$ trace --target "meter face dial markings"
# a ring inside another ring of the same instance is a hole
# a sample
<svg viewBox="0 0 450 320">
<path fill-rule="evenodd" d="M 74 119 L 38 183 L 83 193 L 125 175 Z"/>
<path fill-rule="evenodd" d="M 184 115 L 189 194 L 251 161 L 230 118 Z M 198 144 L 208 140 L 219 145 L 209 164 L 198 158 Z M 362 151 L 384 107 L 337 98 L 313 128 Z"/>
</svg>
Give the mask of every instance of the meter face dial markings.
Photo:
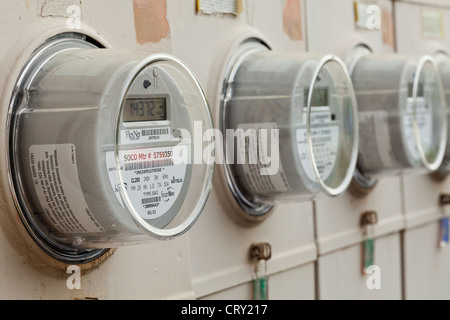
<svg viewBox="0 0 450 320">
<path fill-rule="evenodd" d="M 130 210 L 154 227 L 163 228 L 169 224 L 178 212 L 188 188 L 191 172 L 191 141 L 187 136 L 181 140 L 171 134 L 182 129 L 190 132 L 191 128 L 190 118 L 182 92 L 175 81 L 163 67 L 156 64 L 145 69 L 136 77 L 123 104 L 120 127 L 121 133 L 118 155 L 123 186 L 123 195 L 116 191 L 116 195 L 122 205 L 127 204 Z M 115 165 L 114 156 L 114 151 L 106 154 L 108 164 L 110 168 Z M 114 187 L 118 182 L 112 179 L 111 183 Z"/>
<path fill-rule="evenodd" d="M 329 94 L 333 86 L 333 79 L 323 70 L 320 75 L 312 92 L 310 104 L 311 108 L 309 117 L 310 129 L 308 134 L 307 128 L 307 123 L 308 101 L 310 93 L 310 88 L 304 88 L 304 102 L 302 127 L 298 129 L 296 133 L 298 145 L 298 151 L 301 163 L 307 177 L 311 181 L 317 181 L 311 162 L 310 151 L 308 147 L 307 138 L 309 134 L 311 138 L 313 152 L 312 155 L 314 158 L 318 172 L 322 181 L 329 183 L 334 172 L 337 163 L 340 140 L 340 127 L 337 115 L 339 112 L 338 100 L 333 100 L 333 104 L 330 104 Z"/>
</svg>

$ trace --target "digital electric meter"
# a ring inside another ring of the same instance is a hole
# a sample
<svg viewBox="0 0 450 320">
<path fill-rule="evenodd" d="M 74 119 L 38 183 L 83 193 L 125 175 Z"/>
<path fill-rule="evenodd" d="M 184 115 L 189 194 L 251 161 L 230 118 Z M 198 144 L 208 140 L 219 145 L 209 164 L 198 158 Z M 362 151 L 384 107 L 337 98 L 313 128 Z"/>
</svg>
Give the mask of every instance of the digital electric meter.
<svg viewBox="0 0 450 320">
<path fill-rule="evenodd" d="M 436 171 L 441 164 L 445 150 L 447 130 L 447 114 L 441 79 L 434 59 L 430 56 L 418 57 L 413 57 L 398 55 L 385 55 L 373 54 L 366 47 L 356 47 L 350 63 L 349 70 L 351 74 L 359 108 L 360 143 L 355 181 L 364 189 L 371 189 L 376 182 L 375 178 L 384 174 L 398 174 L 409 169 L 419 171 Z"/>
<path fill-rule="evenodd" d="M 84 260 L 102 248 L 146 241 L 150 235 L 159 239 L 169 239 L 184 233 L 194 224 L 206 201 L 211 185 L 213 162 L 194 162 L 194 126 L 207 130 L 212 128 L 210 113 L 203 91 L 191 71 L 179 60 L 169 55 L 101 49 L 78 37 L 59 36 L 49 40 L 34 53 L 20 75 L 10 106 L 10 162 L 13 190 L 22 219 L 35 239 L 49 253 L 61 260 Z M 206 147 L 208 141 L 195 141 L 200 149 Z"/>
<path fill-rule="evenodd" d="M 273 205 L 278 202 L 311 197 L 322 192 L 330 196 L 337 196 L 346 189 L 351 180 L 357 157 L 358 136 L 357 108 L 351 80 L 342 61 L 336 57 L 331 55 L 322 57 L 306 54 L 283 53 L 272 51 L 261 42 L 250 40 L 241 45 L 230 62 L 223 92 L 222 111 L 222 124 L 225 134 L 226 175 L 232 192 L 242 209 L 251 216 L 261 216 L 269 212 Z"/>
</svg>

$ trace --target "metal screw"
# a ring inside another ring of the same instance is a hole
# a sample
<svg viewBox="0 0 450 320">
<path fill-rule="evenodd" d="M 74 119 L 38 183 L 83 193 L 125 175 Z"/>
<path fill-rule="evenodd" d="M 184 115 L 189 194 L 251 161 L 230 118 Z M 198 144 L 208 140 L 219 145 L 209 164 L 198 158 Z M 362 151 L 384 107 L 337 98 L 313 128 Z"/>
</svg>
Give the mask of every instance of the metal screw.
<svg viewBox="0 0 450 320">
<path fill-rule="evenodd" d="M 375 211 L 366 211 L 361 214 L 360 223 L 361 226 L 373 225 L 377 223 L 378 221 L 377 212 Z"/>
<path fill-rule="evenodd" d="M 450 194 L 441 194 L 440 197 L 440 205 L 446 205 L 450 204 Z"/>
<path fill-rule="evenodd" d="M 252 259 L 261 260 L 269 260 L 271 257 L 271 245 L 268 243 L 255 243 L 257 244 L 252 244 L 250 248 L 250 255 Z"/>
</svg>

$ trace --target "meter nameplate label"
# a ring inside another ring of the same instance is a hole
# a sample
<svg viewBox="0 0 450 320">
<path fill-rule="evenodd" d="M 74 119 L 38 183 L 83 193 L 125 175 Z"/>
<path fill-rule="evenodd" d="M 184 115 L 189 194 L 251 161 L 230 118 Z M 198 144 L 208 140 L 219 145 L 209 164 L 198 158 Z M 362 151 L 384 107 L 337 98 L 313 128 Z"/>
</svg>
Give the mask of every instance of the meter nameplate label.
<svg viewBox="0 0 450 320">
<path fill-rule="evenodd" d="M 445 34 L 444 31 L 444 17 L 443 12 L 439 11 L 424 10 L 421 14 L 422 36 L 426 39 L 444 39 Z"/>
<path fill-rule="evenodd" d="M 387 111 L 374 111 L 372 112 L 359 112 L 359 118 L 360 126 L 359 126 L 361 141 L 365 141 L 367 143 L 360 144 L 359 149 L 358 162 L 362 169 L 368 167 L 381 169 L 394 166 L 396 163 L 391 145 L 389 129 L 389 118 Z"/>
<path fill-rule="evenodd" d="M 76 160 L 75 145 L 71 144 L 53 144 L 49 145 L 32 145 L 29 150 L 31 172 L 35 191 L 44 212 L 51 224 L 59 231 L 65 233 L 73 233 L 104 232 L 105 231 L 95 218 L 88 207 L 81 188 Z"/>
<path fill-rule="evenodd" d="M 290 191 L 291 187 L 288 183 L 281 161 L 279 161 L 277 174 L 269 175 L 261 174 L 261 171 L 265 168 L 274 164 L 264 165 L 261 160 L 261 155 L 269 155 L 271 152 L 272 137 L 277 127 L 276 123 L 253 123 L 249 124 L 241 124 L 236 128 L 241 129 L 237 131 L 238 142 L 237 147 L 238 152 L 245 153 L 245 155 L 241 155 L 246 161 L 242 168 L 246 177 L 248 185 L 252 192 L 260 193 L 269 192 L 283 192 Z M 267 143 L 260 143 L 259 139 L 260 135 L 260 130 L 267 130 Z M 238 135 L 247 133 L 249 129 L 255 130 L 255 134 L 243 138 Z M 241 145 L 244 140 L 245 145 Z M 255 148 L 251 148 L 250 146 L 255 146 Z M 276 151 L 279 152 L 279 146 Z"/>
<path fill-rule="evenodd" d="M 151 142 L 163 142 L 171 140 L 171 134 L 170 127 L 162 127 L 158 128 L 153 128 L 131 129 L 122 129 L 120 137 L 122 144 L 139 144 Z"/>
<path fill-rule="evenodd" d="M 237 15 L 241 12 L 243 7 L 242 0 L 197 0 L 197 11 L 206 14 L 230 14 Z"/>
<path fill-rule="evenodd" d="M 427 105 L 423 97 L 416 97 L 417 104 L 416 109 L 416 117 L 421 143 L 425 155 L 432 145 L 433 131 L 433 117 L 431 109 Z M 420 156 L 416 140 L 416 137 L 414 129 L 413 98 L 407 98 L 407 104 L 406 113 L 402 118 L 406 147 L 413 160 L 420 160 Z"/>
<path fill-rule="evenodd" d="M 127 150 L 119 151 L 119 159 L 123 181 L 129 201 L 141 218 L 148 219 L 155 219 L 163 215 L 169 211 L 177 199 L 179 195 L 185 179 L 187 164 L 185 161 L 174 161 L 174 146 L 169 147 L 151 148 Z M 115 155 L 113 151 L 106 152 L 106 162 L 111 184 L 120 202 L 123 207 L 123 202 L 121 198 L 115 170 L 116 166 Z M 188 146 L 178 145 L 176 155 L 187 154 L 188 150 Z"/>
<path fill-rule="evenodd" d="M 310 112 L 310 123 L 311 125 L 320 124 L 327 124 L 331 122 L 331 116 L 332 118 L 331 112 L 329 107 L 313 107 L 311 108 L 315 110 Z M 302 124 L 306 126 L 307 122 L 307 108 L 303 108 L 303 111 Z"/>
<path fill-rule="evenodd" d="M 319 174 L 322 181 L 327 180 L 330 176 L 334 169 L 337 157 L 339 144 L 339 127 L 336 125 L 330 125 L 317 128 L 311 128 L 311 136 L 314 153 L 314 157 Z M 307 176 L 312 181 L 317 180 L 312 167 L 307 141 L 306 127 L 296 130 L 296 135 L 299 157 L 303 168 Z"/>
</svg>

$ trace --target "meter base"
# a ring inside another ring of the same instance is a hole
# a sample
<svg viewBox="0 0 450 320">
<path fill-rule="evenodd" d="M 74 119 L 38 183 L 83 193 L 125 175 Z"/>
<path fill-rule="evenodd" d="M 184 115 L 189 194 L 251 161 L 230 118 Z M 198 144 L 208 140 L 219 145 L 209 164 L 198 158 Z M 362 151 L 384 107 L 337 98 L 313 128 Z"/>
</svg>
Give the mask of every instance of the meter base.
<svg viewBox="0 0 450 320">
<path fill-rule="evenodd" d="M 61 244 L 49 238 L 44 234 L 38 231 L 36 232 L 32 231 L 30 232 L 31 227 L 27 226 L 27 221 L 23 221 L 27 228 L 29 233 L 33 239 L 38 245 L 46 254 L 59 261 L 66 264 L 75 264 L 75 265 L 91 263 L 99 259 L 105 255 L 110 251 L 115 249 L 106 248 L 102 249 L 89 249 L 77 248 Z"/>
<path fill-rule="evenodd" d="M 251 222 L 258 222 L 263 220 L 267 218 L 270 214 L 273 208 L 273 205 L 266 204 L 248 199 L 241 193 L 235 184 L 229 184 L 231 192 L 236 202 L 241 210 L 240 214 L 247 220 Z"/>
<path fill-rule="evenodd" d="M 221 132 L 225 132 L 227 128 L 225 120 L 226 108 L 231 89 L 229 84 L 233 83 L 233 79 L 237 70 L 245 57 L 254 52 L 264 51 L 269 50 L 268 46 L 262 40 L 255 38 L 250 38 L 243 42 L 243 44 L 236 51 L 231 58 L 224 76 L 224 85 L 222 89 L 221 110 L 221 119 L 219 123 Z M 268 217 L 273 208 L 272 205 L 267 204 L 247 198 L 241 191 L 234 178 L 229 163 L 224 166 L 224 176 L 230 191 L 239 208 L 239 215 L 243 217 L 246 220 L 252 222 L 260 222 Z M 226 140 L 224 145 L 226 147 Z"/>
<path fill-rule="evenodd" d="M 376 186 L 378 182 L 378 180 L 367 176 L 362 173 L 358 168 L 355 168 L 352 181 L 349 187 L 349 189 L 354 195 L 363 196 L 364 196 L 370 193 Z"/>
<path fill-rule="evenodd" d="M 11 190 L 19 216 L 28 233 L 39 247 L 47 254 L 60 262 L 72 264 L 82 264 L 91 263 L 112 249 L 107 248 L 97 249 L 92 249 L 78 248 L 56 241 L 50 236 L 48 231 L 43 231 L 34 218 L 35 214 L 31 211 L 23 194 L 23 188 L 22 183 L 15 173 L 14 174 L 16 165 L 13 159 L 13 155 L 16 151 L 11 137 L 8 153 L 10 163 L 9 178 L 11 182 Z M 103 47 L 98 42 L 82 34 L 69 32 L 57 35 L 49 39 L 35 51 L 22 71 L 16 85 L 15 93 L 11 99 L 10 110 L 14 110 L 21 102 L 22 97 L 18 93 L 29 86 L 33 79 L 48 59 L 59 52 L 70 49 L 79 48 L 83 49 Z M 11 125 L 14 120 L 11 116 L 8 125 L 8 130 L 13 136 Z"/>
<path fill-rule="evenodd" d="M 446 179 L 450 174 L 450 169 L 448 168 L 444 168 L 442 167 L 437 170 L 431 173 L 430 176 L 436 181 L 440 182 Z"/>
</svg>

